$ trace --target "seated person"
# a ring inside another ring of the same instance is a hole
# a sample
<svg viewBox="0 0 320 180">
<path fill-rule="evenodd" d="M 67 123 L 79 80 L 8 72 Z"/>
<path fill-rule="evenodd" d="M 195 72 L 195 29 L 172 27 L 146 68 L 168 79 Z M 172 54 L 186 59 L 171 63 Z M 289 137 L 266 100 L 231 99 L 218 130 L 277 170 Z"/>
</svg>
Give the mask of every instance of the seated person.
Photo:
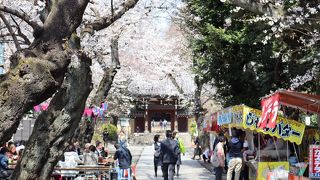
<svg viewBox="0 0 320 180">
<path fill-rule="evenodd" d="M 10 177 L 13 172 L 13 171 L 9 169 L 9 159 L 12 158 L 12 153 L 7 149 L 9 148 L 4 147 L 2 149 L 1 147 L 0 154 L 0 179 L 4 178 L 5 179 Z"/>
<path fill-rule="evenodd" d="M 107 156 L 106 152 L 104 150 L 103 143 L 98 141 L 96 144 L 96 153 L 100 159 L 102 157 L 103 158 Z"/>
<path fill-rule="evenodd" d="M 91 151 L 89 152 L 84 152 L 83 156 L 84 158 L 84 164 L 87 165 L 97 165 L 98 163 L 98 155 L 94 152 L 96 151 L 96 147 L 94 145 L 90 145 L 89 150 Z"/>
<path fill-rule="evenodd" d="M 90 153 L 90 149 L 89 149 L 91 145 L 90 143 L 86 143 L 84 149 L 83 148 L 83 153 Z"/>
<path fill-rule="evenodd" d="M 76 163 L 76 164 L 80 163 L 80 164 L 84 162 L 80 160 L 78 153 L 77 153 L 74 145 L 69 145 L 68 149 L 67 150 L 64 154 L 65 162 L 69 162 Z"/>
<path fill-rule="evenodd" d="M 63 168 L 72 168 L 76 167 L 79 163 L 83 163 L 80 159 L 75 147 L 72 143 L 71 145 L 69 145 L 65 153 L 64 154 L 64 161 L 59 161 L 58 164 L 60 166 Z M 60 174 L 64 177 L 72 177 L 72 178 L 76 176 L 79 172 L 78 171 L 70 170 L 61 170 Z"/>
<path fill-rule="evenodd" d="M 14 161 L 16 161 L 18 158 L 17 150 L 16 149 L 16 145 L 13 143 L 9 143 L 8 148 L 8 149 L 11 153 L 12 155 L 11 159 Z"/>
</svg>

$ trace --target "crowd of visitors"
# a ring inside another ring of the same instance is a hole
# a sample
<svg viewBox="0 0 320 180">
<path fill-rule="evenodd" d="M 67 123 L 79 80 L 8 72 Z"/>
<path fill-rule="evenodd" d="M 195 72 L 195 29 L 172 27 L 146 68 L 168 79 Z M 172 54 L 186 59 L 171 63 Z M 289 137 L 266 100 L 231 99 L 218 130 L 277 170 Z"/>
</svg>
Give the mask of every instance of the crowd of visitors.
<svg viewBox="0 0 320 180">
<path fill-rule="evenodd" d="M 84 148 L 81 148 L 77 145 L 80 143 L 76 142 L 74 143 L 69 145 L 66 150 L 64 154 L 64 159 L 59 162 L 63 164 L 66 166 L 75 166 L 79 164 L 90 165 L 97 165 L 100 161 L 102 164 L 103 159 L 107 157 L 108 155 L 108 150 L 103 147 L 103 143 L 98 141 L 97 141 L 95 146 L 89 143 L 85 144 Z M 73 165 L 68 165 L 68 164 L 72 164 Z"/>
<path fill-rule="evenodd" d="M 0 179 L 5 179 L 11 176 L 12 172 L 13 172 L 13 168 L 12 164 L 15 164 L 21 157 L 25 146 L 23 144 L 24 142 L 22 141 L 18 143 L 14 144 L 16 143 L 10 141 L 10 142 L 7 143 L 0 147 Z"/>
<path fill-rule="evenodd" d="M 229 141 L 224 134 L 226 132 L 222 132 L 218 135 L 213 144 L 213 147 L 205 147 L 203 151 L 201 143 L 198 137 L 196 137 L 193 143 L 194 145 L 194 154 L 192 158 L 193 160 L 197 156 L 199 156 L 199 159 L 203 159 L 204 163 L 210 163 L 215 168 L 213 168 L 216 179 L 218 180 L 222 179 L 223 173 L 226 173 L 226 180 L 244 180 L 248 179 L 248 167 L 245 165 L 244 160 L 248 160 L 248 156 L 255 155 L 255 151 L 248 149 L 248 142 L 245 138 L 245 132 L 241 130 L 232 129 L 231 133 L 231 137 Z"/>
<path fill-rule="evenodd" d="M 116 163 L 115 165 L 118 169 L 120 171 L 124 169 L 131 169 L 132 157 L 130 151 L 126 147 L 125 143 L 119 143 L 115 144 L 116 151 L 113 157 L 110 155 L 108 159 L 109 151 L 103 146 L 103 142 L 97 141 L 95 145 L 89 143 L 85 144 L 82 149 L 78 141 L 68 145 L 63 155 L 63 158 L 59 161 L 57 165 L 63 168 L 71 168 L 75 167 L 79 165 L 95 165 L 104 164 L 108 163 L 110 159 Z M 16 144 L 12 142 L 9 142 L 4 145 L 0 147 L 0 179 L 8 179 L 12 174 L 15 166 L 17 162 L 21 157 L 25 146 L 20 143 Z M 63 175 L 68 175 L 73 174 L 73 177 L 77 175 L 77 171 L 62 170 L 60 174 Z"/>
</svg>

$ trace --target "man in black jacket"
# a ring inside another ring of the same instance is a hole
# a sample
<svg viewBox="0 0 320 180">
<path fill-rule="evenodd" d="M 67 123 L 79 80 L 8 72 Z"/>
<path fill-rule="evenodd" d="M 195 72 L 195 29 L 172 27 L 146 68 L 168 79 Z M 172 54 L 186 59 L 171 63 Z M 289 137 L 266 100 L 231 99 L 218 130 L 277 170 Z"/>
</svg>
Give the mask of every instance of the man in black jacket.
<svg viewBox="0 0 320 180">
<path fill-rule="evenodd" d="M 119 165 L 120 169 L 120 172 L 118 172 L 118 180 L 120 177 L 120 179 L 125 175 L 124 171 L 128 169 L 130 169 L 128 173 L 128 178 L 131 174 L 131 169 L 132 157 L 131 152 L 126 147 L 122 146 L 118 145 L 120 144 L 115 144 L 116 151 L 114 156 L 114 160 L 118 160 Z"/>
<path fill-rule="evenodd" d="M 173 140 L 172 137 L 172 131 L 167 129 L 166 134 L 167 139 L 162 141 L 161 143 L 160 156 L 163 164 L 162 168 L 164 179 L 165 180 L 173 180 L 174 172 L 175 165 L 178 159 L 178 156 L 180 152 L 177 141 Z"/>
</svg>

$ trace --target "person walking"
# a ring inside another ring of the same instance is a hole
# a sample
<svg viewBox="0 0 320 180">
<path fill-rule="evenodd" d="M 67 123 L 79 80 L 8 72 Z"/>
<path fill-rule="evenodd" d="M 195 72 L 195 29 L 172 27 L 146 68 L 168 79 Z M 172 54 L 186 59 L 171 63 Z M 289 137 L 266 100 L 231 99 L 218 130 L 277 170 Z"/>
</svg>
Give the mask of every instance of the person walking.
<svg viewBox="0 0 320 180">
<path fill-rule="evenodd" d="M 161 142 L 160 144 L 159 139 L 160 135 L 156 134 L 154 137 L 154 142 L 152 147 L 154 154 L 154 165 L 155 177 L 157 177 L 158 166 L 162 166 L 162 164 L 160 154 Z"/>
<path fill-rule="evenodd" d="M 154 129 L 155 126 L 155 121 L 156 120 L 152 119 L 152 123 L 151 124 Z"/>
<path fill-rule="evenodd" d="M 201 160 L 201 149 L 199 137 L 196 137 L 195 141 L 194 142 L 194 147 L 195 145 L 194 151 L 194 155 L 192 159 L 195 159 L 195 156 L 198 155 L 200 160 Z"/>
<path fill-rule="evenodd" d="M 165 129 L 163 127 L 163 123 L 162 119 L 160 119 L 160 123 L 159 123 L 161 131 L 162 130 Z"/>
<path fill-rule="evenodd" d="M 167 130 L 166 133 L 166 139 L 161 142 L 160 151 L 160 156 L 163 164 L 162 169 L 164 180 L 173 180 L 174 178 L 174 171 L 175 165 L 178 159 L 178 154 L 179 156 L 180 152 L 177 141 L 173 140 L 172 137 L 172 132 L 171 130 Z"/>
<path fill-rule="evenodd" d="M 164 130 L 167 130 L 167 123 L 168 123 L 166 119 L 165 118 L 163 122 Z"/>
<path fill-rule="evenodd" d="M 229 154 L 230 160 L 228 166 L 227 176 L 227 180 L 231 180 L 233 171 L 235 171 L 235 175 L 234 180 L 239 180 L 242 166 L 242 154 L 241 149 L 242 151 L 243 146 L 239 138 L 239 134 L 240 135 L 236 129 L 233 129 L 232 132 L 232 137 L 229 143 Z"/>
<path fill-rule="evenodd" d="M 177 171 L 176 175 L 179 176 L 180 165 L 182 164 L 181 159 L 181 152 L 184 155 L 186 151 L 184 144 L 182 139 L 177 136 L 177 133 L 179 132 L 175 131 L 173 132 L 173 136 L 172 138 L 177 141 L 177 142 L 179 149 L 180 153 L 179 153 L 177 162 L 176 163 L 177 167 Z"/>
<path fill-rule="evenodd" d="M 224 146 L 226 143 L 226 138 L 223 136 L 218 136 L 218 141 L 219 141 L 214 150 L 214 153 L 217 153 L 218 160 L 219 162 L 219 166 L 217 167 L 215 167 L 215 179 L 218 180 L 222 180 L 223 169 L 225 166 L 225 157 Z"/>
<path fill-rule="evenodd" d="M 118 161 L 119 168 L 118 169 L 118 179 L 123 179 L 121 178 L 126 177 L 126 173 L 129 180 L 131 177 L 132 172 L 131 168 L 132 160 L 132 156 L 130 150 L 125 147 L 126 146 L 122 146 L 119 144 L 115 144 L 114 146 L 116 149 L 116 151 L 113 159 Z"/>
</svg>

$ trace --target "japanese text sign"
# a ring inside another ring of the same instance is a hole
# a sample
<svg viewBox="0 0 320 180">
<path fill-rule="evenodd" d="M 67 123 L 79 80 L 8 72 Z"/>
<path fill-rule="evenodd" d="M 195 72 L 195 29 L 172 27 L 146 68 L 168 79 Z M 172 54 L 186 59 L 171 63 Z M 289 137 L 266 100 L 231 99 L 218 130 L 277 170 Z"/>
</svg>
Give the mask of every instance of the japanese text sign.
<svg viewBox="0 0 320 180">
<path fill-rule="evenodd" d="M 318 145 L 310 145 L 309 150 L 309 177 L 312 178 L 320 178 L 320 146 Z"/>
<path fill-rule="evenodd" d="M 278 114 L 279 104 L 279 95 L 278 93 L 266 99 L 262 99 L 261 102 L 262 112 L 261 119 L 258 124 L 259 127 L 262 128 L 268 127 L 269 128 L 273 128 L 276 126 L 277 112 Z"/>
<path fill-rule="evenodd" d="M 218 112 L 218 124 L 219 126 L 224 125 L 231 124 L 232 122 L 232 126 L 242 126 L 243 119 L 242 114 L 243 116 L 243 105 L 240 105 L 236 106 L 230 107 Z"/>
<path fill-rule="evenodd" d="M 223 110 L 218 112 L 218 124 L 219 126 L 227 124 L 230 124 L 232 119 L 232 109 L 230 108 L 225 109 Z"/>
<path fill-rule="evenodd" d="M 303 123 L 300 123 L 296 121 L 287 119 L 282 117 L 277 117 L 276 121 L 276 124 L 274 128 L 260 128 L 258 125 L 261 115 L 261 111 L 259 110 L 247 107 L 244 107 L 244 125 L 243 123 L 244 128 L 254 130 L 258 132 L 261 132 L 265 134 L 268 134 L 275 137 L 284 139 L 285 140 L 289 140 L 290 142 L 294 142 L 297 144 L 301 144 L 302 138 L 304 134 L 305 126 Z"/>
</svg>

